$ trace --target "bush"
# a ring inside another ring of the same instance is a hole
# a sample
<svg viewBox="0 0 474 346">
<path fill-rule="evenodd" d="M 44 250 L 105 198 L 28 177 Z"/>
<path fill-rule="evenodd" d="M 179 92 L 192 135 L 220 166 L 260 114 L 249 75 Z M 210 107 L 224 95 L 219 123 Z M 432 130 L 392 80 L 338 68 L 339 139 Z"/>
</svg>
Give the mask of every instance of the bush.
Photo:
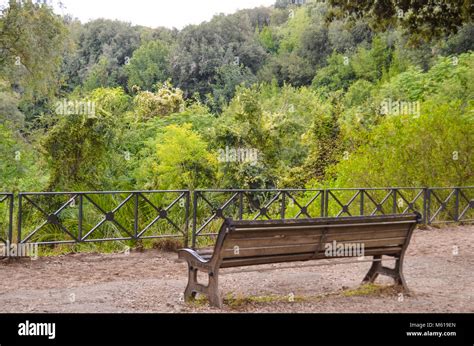
<svg viewBox="0 0 474 346">
<path fill-rule="evenodd" d="M 459 100 L 450 104 L 439 105 L 433 102 L 426 102 L 421 105 L 422 115 L 418 118 L 405 115 L 387 117 L 369 134 L 368 141 L 345 159 L 341 160 L 338 164 L 332 167 L 332 171 L 337 175 L 336 186 L 347 187 L 408 186 L 455 186 L 472 185 L 474 181 L 473 169 L 471 160 L 473 153 L 472 145 L 474 134 L 473 108 L 466 110 Z"/>
</svg>

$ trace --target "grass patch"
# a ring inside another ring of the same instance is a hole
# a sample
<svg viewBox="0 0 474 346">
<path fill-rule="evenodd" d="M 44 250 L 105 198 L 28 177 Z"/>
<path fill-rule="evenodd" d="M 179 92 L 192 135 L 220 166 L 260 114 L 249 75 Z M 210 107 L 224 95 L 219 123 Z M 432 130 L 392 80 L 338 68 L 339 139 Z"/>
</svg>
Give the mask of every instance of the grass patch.
<svg viewBox="0 0 474 346">
<path fill-rule="evenodd" d="M 119 241 L 93 242 L 70 244 L 38 245 L 38 257 L 51 257 L 76 253 L 100 253 L 104 254 L 123 253 L 127 251 L 142 251 L 150 249 L 156 249 L 167 252 L 177 252 L 177 250 L 184 247 L 183 241 L 181 239 L 171 238 L 160 238 L 156 239 L 145 239 L 133 240 Z"/>
<path fill-rule="evenodd" d="M 168 252 L 176 252 L 184 247 L 184 245 L 183 241 L 175 238 L 165 238 L 161 239 L 157 239 L 153 241 L 152 249 L 157 249 Z"/>
<path fill-rule="evenodd" d="M 241 294 L 236 295 L 232 293 L 227 293 L 223 298 L 223 303 L 231 309 L 241 309 L 247 306 L 252 305 L 261 304 L 282 303 L 286 303 L 303 302 L 309 300 L 303 296 L 289 295 L 274 295 L 252 296 L 245 296 Z M 207 296 L 198 294 L 196 298 L 188 303 L 194 307 L 206 307 L 209 303 Z"/>
<path fill-rule="evenodd" d="M 280 296 L 282 295 L 275 295 L 253 296 L 245 296 L 241 294 L 235 295 L 231 293 L 224 297 L 224 303 L 228 305 L 231 309 L 236 309 L 244 307 L 248 305 L 260 304 L 283 303 L 287 303 L 302 302 L 307 299 L 301 296 L 291 295 Z"/>
<path fill-rule="evenodd" d="M 250 296 L 246 296 L 240 293 L 239 294 L 229 293 L 224 296 L 223 301 L 224 305 L 232 310 L 241 310 L 247 307 L 263 304 L 285 303 L 286 304 L 308 302 L 317 302 L 330 297 L 345 297 L 368 296 L 376 296 L 395 295 L 402 290 L 397 286 L 383 286 L 370 283 L 353 289 L 347 289 L 340 292 L 334 292 L 322 294 L 314 296 L 288 295 L 272 295 Z M 209 302 L 206 295 L 198 295 L 195 300 L 190 302 L 191 306 L 197 308 L 208 306 Z"/>
<path fill-rule="evenodd" d="M 208 305 L 209 303 L 207 296 L 198 294 L 195 299 L 190 301 L 191 302 L 187 303 L 194 307 L 204 307 Z"/>
<path fill-rule="evenodd" d="M 77 253 L 103 253 L 107 254 L 114 253 L 120 253 L 125 251 L 129 249 L 135 248 L 141 246 L 136 242 L 129 241 L 125 242 L 114 242 L 92 243 L 63 244 L 45 245 L 38 245 L 38 257 L 51 257 L 70 254 Z"/>
<path fill-rule="evenodd" d="M 362 296 L 376 296 L 380 295 L 397 293 L 400 290 L 397 290 L 396 286 L 382 286 L 371 283 L 370 283 L 359 286 L 359 288 L 345 290 L 340 294 L 345 297 Z"/>
</svg>

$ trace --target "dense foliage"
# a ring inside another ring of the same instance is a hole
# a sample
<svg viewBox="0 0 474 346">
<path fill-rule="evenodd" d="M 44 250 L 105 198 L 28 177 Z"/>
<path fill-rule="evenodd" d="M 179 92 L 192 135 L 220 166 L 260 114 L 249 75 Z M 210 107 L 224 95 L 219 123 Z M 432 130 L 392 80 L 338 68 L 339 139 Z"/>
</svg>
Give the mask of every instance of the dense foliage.
<svg viewBox="0 0 474 346">
<path fill-rule="evenodd" d="M 153 29 L 102 19 L 83 24 L 71 18 L 56 15 L 51 8 L 41 2 L 11 0 L 3 9 L 0 25 L 0 190 L 95 190 L 295 187 L 427 186 L 472 185 L 474 181 L 472 160 L 474 137 L 474 27 L 471 10 L 464 2 L 425 2 L 406 1 L 358 2 L 357 8 L 346 1 L 315 1 L 295 6 L 292 1 L 278 0 L 273 7 L 243 10 L 231 15 L 218 15 L 208 22 L 189 26 L 180 31 L 163 28 Z"/>
</svg>

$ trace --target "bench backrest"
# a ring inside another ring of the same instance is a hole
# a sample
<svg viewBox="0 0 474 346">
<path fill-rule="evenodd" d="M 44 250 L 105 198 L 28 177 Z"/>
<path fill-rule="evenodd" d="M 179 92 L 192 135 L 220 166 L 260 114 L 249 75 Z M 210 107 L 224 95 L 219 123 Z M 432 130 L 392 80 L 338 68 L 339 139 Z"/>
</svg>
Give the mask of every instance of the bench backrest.
<svg viewBox="0 0 474 346">
<path fill-rule="evenodd" d="M 312 259 L 320 259 L 332 257 L 345 257 L 360 256 L 361 248 L 364 256 L 381 255 L 400 255 L 409 242 L 413 230 L 421 218 L 419 213 L 401 215 L 390 215 L 332 218 L 302 219 L 238 221 L 227 219 L 222 226 L 214 250 L 214 260 L 220 261 L 220 267 L 229 267 L 293 261 L 304 261 Z"/>
</svg>

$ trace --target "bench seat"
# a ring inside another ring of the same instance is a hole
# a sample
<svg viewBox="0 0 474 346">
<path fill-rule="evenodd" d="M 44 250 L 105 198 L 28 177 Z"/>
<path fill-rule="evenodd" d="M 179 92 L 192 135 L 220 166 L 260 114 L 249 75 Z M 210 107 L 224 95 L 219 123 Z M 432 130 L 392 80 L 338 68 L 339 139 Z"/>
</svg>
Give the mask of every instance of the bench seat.
<svg viewBox="0 0 474 346">
<path fill-rule="evenodd" d="M 179 258 L 187 260 L 189 272 L 188 286 L 185 291 L 186 300 L 193 299 L 198 292 L 208 295 L 211 305 L 222 307 L 222 299 L 218 289 L 218 277 L 219 269 L 277 263 L 366 256 L 373 256 L 372 266 L 364 279 L 365 282 L 373 282 L 379 274 L 388 275 L 394 278 L 396 283 L 408 290 L 402 271 L 404 255 L 414 229 L 421 220 L 420 213 L 402 215 L 390 215 L 332 218 L 279 220 L 240 220 L 225 219 L 221 227 L 214 247 L 202 249 L 183 249 L 179 251 Z M 396 261 L 394 269 L 382 266 L 381 261 L 383 255 L 395 257 Z M 209 275 L 209 284 L 205 286 L 197 283 L 197 273 L 200 269 Z"/>
</svg>

